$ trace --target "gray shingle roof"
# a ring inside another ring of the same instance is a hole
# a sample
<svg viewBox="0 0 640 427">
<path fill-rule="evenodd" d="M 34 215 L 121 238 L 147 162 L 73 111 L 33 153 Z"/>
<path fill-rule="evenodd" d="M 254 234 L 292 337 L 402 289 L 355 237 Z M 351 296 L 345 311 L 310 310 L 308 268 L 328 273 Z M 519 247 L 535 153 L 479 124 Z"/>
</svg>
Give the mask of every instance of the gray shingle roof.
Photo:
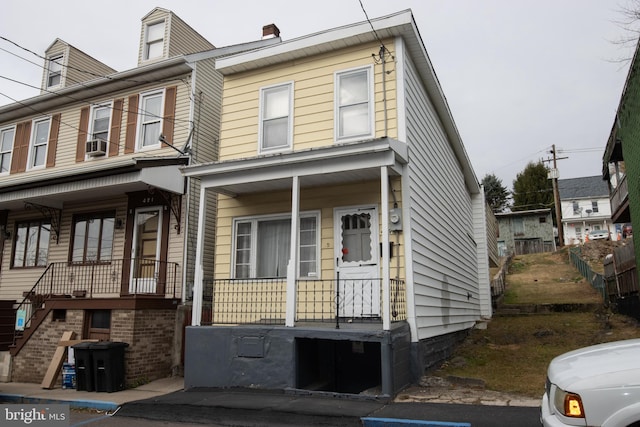
<svg viewBox="0 0 640 427">
<path fill-rule="evenodd" d="M 609 192 L 607 183 L 603 180 L 602 176 L 591 176 L 585 177 L 558 180 L 558 187 L 561 200 L 566 200 L 584 198 L 609 197 Z"/>
</svg>

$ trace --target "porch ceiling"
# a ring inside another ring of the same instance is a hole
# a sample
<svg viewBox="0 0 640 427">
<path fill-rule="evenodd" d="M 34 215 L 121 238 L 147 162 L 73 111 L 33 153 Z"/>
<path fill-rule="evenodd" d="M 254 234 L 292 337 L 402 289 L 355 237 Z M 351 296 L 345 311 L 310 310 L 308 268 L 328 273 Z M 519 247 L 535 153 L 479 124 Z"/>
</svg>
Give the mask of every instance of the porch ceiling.
<svg viewBox="0 0 640 427">
<path fill-rule="evenodd" d="M 177 165 L 166 165 L 157 167 L 145 168 L 119 173 L 114 172 L 105 176 L 92 176 L 78 175 L 72 180 L 67 179 L 58 181 L 54 179 L 41 181 L 39 185 L 31 185 L 0 192 L 0 210 L 16 210 L 23 209 L 26 202 L 61 209 L 65 202 L 73 202 L 97 200 L 102 200 L 134 191 L 146 190 L 150 188 L 156 188 L 179 194 L 184 193 L 184 180 Z"/>
<path fill-rule="evenodd" d="M 203 188 L 214 189 L 221 193 L 233 196 L 241 194 L 290 189 L 292 185 L 292 179 L 295 175 L 300 178 L 300 184 L 303 188 L 379 179 L 381 167 L 389 167 L 389 175 L 402 175 L 402 165 L 407 163 L 407 144 L 388 138 L 379 139 L 319 148 L 296 152 L 284 153 L 191 166 L 183 168 L 183 175 L 190 177 L 200 177 Z"/>
</svg>

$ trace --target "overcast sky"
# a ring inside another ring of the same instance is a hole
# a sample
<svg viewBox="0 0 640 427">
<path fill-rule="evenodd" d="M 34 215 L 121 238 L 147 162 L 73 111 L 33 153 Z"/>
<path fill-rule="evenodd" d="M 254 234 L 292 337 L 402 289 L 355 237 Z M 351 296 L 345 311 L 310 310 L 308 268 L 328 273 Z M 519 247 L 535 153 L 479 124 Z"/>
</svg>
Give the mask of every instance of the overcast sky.
<svg viewBox="0 0 640 427">
<path fill-rule="evenodd" d="M 494 173 L 509 190 L 516 176 L 529 162 L 550 157 L 549 150 L 554 143 L 560 156 L 569 158 L 558 162 L 560 178 L 601 175 L 603 153 L 624 84 L 634 45 L 615 43 L 632 35 L 621 23 L 625 18 L 622 10 L 637 4 L 632 0 L 361 0 L 370 19 L 407 9 L 411 9 L 479 181 L 488 173 Z M 11 0 L 4 2 L 0 22 L 0 36 L 42 56 L 54 39 L 59 38 L 119 71 L 136 67 L 141 18 L 157 6 L 171 10 L 217 47 L 260 39 L 263 24 L 276 23 L 284 40 L 367 19 L 358 0 L 125 0 L 113 0 L 103 3 L 81 0 Z M 43 59 L 0 39 L 0 106 L 40 94 L 39 90 L 25 85 L 40 86 Z"/>
</svg>

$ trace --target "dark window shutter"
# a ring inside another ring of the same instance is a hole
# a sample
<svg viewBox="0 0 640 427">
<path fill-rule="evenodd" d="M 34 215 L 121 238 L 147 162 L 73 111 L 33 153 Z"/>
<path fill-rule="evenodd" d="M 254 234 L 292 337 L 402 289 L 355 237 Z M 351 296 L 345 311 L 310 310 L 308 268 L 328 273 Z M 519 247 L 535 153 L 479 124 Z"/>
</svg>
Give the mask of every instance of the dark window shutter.
<svg viewBox="0 0 640 427">
<path fill-rule="evenodd" d="M 124 152 L 127 154 L 135 152 L 135 143 L 137 127 L 138 109 L 138 101 L 139 97 L 137 94 L 129 97 L 128 100 L 128 106 L 125 143 L 125 148 Z"/>
<path fill-rule="evenodd" d="M 80 114 L 80 120 L 78 128 L 79 129 L 77 142 L 76 155 L 76 162 L 83 162 L 85 159 L 86 144 L 88 136 L 88 132 L 89 114 L 90 109 L 88 106 L 82 108 Z"/>
<path fill-rule="evenodd" d="M 173 136 L 175 124 L 175 112 L 176 106 L 177 86 L 167 87 L 165 94 L 165 103 L 164 108 L 163 127 L 162 132 L 166 140 L 169 144 L 173 144 Z"/>
<path fill-rule="evenodd" d="M 26 169 L 29 146 L 31 127 L 31 121 L 19 123 L 16 127 L 16 130 L 12 160 L 10 173 L 24 172 Z"/>
<path fill-rule="evenodd" d="M 48 143 L 47 152 L 46 167 L 55 167 L 55 162 L 57 149 L 57 145 L 59 137 L 59 132 L 61 121 L 61 113 L 53 114 L 51 122 L 50 134 Z"/>
<path fill-rule="evenodd" d="M 113 106 L 112 119 L 111 123 L 110 136 L 108 155 L 110 156 L 117 156 L 119 151 L 120 136 L 124 99 L 120 98 L 115 100 Z"/>
</svg>

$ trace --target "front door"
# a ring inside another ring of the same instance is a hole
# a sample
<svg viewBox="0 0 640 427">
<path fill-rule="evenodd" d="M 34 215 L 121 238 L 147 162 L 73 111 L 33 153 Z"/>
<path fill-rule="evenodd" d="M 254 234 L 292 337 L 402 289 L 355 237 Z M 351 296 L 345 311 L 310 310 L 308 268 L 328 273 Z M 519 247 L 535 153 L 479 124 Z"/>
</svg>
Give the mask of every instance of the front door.
<svg viewBox="0 0 640 427">
<path fill-rule="evenodd" d="M 338 291 L 340 295 L 338 299 L 340 305 L 338 312 L 340 317 L 380 317 L 380 280 L 378 248 L 378 218 L 377 209 L 373 207 L 337 208 L 334 215 L 336 243 L 335 241 L 337 265 Z"/>
<path fill-rule="evenodd" d="M 156 288 L 159 271 L 160 257 L 162 210 L 159 206 L 149 208 L 140 208 L 136 210 L 135 216 L 132 254 L 133 254 L 130 285 L 129 292 L 134 294 L 145 293 L 156 293 Z"/>
</svg>

